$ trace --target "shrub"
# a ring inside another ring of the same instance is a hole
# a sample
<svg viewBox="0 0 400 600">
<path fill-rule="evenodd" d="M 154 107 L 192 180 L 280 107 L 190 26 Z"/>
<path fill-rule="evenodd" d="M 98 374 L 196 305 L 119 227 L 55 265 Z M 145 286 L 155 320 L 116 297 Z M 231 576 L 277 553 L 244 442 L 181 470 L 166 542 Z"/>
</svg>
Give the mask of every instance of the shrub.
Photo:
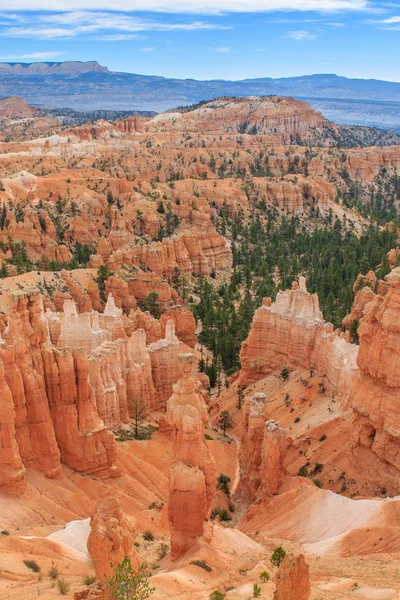
<svg viewBox="0 0 400 600">
<path fill-rule="evenodd" d="M 284 381 L 288 379 L 290 374 L 289 368 L 285 367 L 281 370 L 280 376 Z"/>
<path fill-rule="evenodd" d="M 194 560 L 189 563 L 192 564 L 201 568 L 208 572 L 210 572 L 212 571 L 212 567 L 204 560 Z"/>
<path fill-rule="evenodd" d="M 51 579 L 56 580 L 59 576 L 59 570 L 53 565 L 50 569 L 48 573 L 48 574 Z"/>
<path fill-rule="evenodd" d="M 322 488 L 323 486 L 322 482 L 320 481 L 322 480 L 317 479 L 313 479 L 313 483 L 319 488 Z"/>
<path fill-rule="evenodd" d="M 89 586 L 93 584 L 95 582 L 96 578 L 95 576 L 91 575 L 85 575 L 84 579 L 83 580 L 83 584 L 87 586 Z"/>
<path fill-rule="evenodd" d="M 213 508 L 211 515 L 211 519 L 215 519 L 215 517 L 219 516 L 221 520 L 226 522 L 231 520 L 231 517 L 226 509 L 223 509 L 218 507 L 214 509 Z"/>
<path fill-rule="evenodd" d="M 217 489 L 220 490 L 224 491 L 225 494 L 228 495 L 230 494 L 229 484 L 230 484 L 231 479 L 228 475 L 222 474 L 221 473 L 218 477 L 217 482 Z"/>
<path fill-rule="evenodd" d="M 150 530 L 146 530 L 143 534 L 143 539 L 150 542 L 154 541 L 154 536 Z"/>
<path fill-rule="evenodd" d="M 255 598 L 259 598 L 261 595 L 261 587 L 256 582 L 253 586 L 253 597 Z"/>
<path fill-rule="evenodd" d="M 225 597 L 224 594 L 217 590 L 214 590 L 210 595 L 210 600 L 224 600 Z"/>
<path fill-rule="evenodd" d="M 322 471 L 324 465 L 318 462 L 316 464 L 315 462 L 314 468 L 312 470 L 311 474 L 314 475 Z"/>
<path fill-rule="evenodd" d="M 269 573 L 266 571 L 262 571 L 259 576 L 261 581 L 264 582 L 264 583 L 269 581 L 270 577 Z"/>
<path fill-rule="evenodd" d="M 297 416 L 294 421 L 294 423 L 297 423 L 301 421 L 299 420 L 301 420 L 299 416 Z"/>
<path fill-rule="evenodd" d="M 308 464 L 305 464 L 300 468 L 298 472 L 298 476 L 303 477 L 308 477 L 308 468 L 307 470 Z"/>
<path fill-rule="evenodd" d="M 149 581 L 150 574 L 145 572 L 145 566 L 143 563 L 136 572 L 133 569 L 129 558 L 125 557 L 121 563 L 113 567 L 114 573 L 112 577 L 105 577 L 104 587 L 107 597 L 111 600 L 121 600 L 126 599 L 145 600 L 154 593 L 155 590 L 149 586 Z"/>
<path fill-rule="evenodd" d="M 320 437 L 319 441 L 322 442 L 326 440 L 327 438 L 328 437 L 324 434 Z"/>
<path fill-rule="evenodd" d="M 62 578 L 57 580 L 59 581 L 57 582 L 59 593 L 62 595 L 67 595 L 70 589 L 70 585 L 68 583 L 65 579 Z"/>
<path fill-rule="evenodd" d="M 160 545 L 158 552 L 158 556 L 160 560 L 165 557 L 168 554 L 169 550 L 169 545 L 163 542 Z"/>
<path fill-rule="evenodd" d="M 9 531 L 5 530 L 3 530 L 0 532 L 2 536 L 3 535 L 6 536 L 10 535 Z"/>
<path fill-rule="evenodd" d="M 35 560 L 25 560 L 23 561 L 27 568 L 31 569 L 32 571 L 36 573 L 40 572 L 40 567 Z"/>
<path fill-rule="evenodd" d="M 272 554 L 270 558 L 270 560 L 271 564 L 279 568 L 286 556 L 286 551 L 280 546 L 275 549 Z"/>
</svg>

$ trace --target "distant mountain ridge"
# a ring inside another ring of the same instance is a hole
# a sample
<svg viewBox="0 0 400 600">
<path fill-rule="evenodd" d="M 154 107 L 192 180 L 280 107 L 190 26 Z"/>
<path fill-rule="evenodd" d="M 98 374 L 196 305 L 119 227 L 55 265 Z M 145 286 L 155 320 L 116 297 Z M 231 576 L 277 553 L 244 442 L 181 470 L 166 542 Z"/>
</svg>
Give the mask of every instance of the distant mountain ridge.
<svg viewBox="0 0 400 600">
<path fill-rule="evenodd" d="M 85 62 L 77 61 L 67 61 L 63 62 L 35 62 L 31 63 L 15 62 L 0 62 L 0 75 L 17 74 L 25 76 L 46 74 L 47 75 L 56 75 L 60 74 L 73 76 L 85 73 L 94 73 L 99 72 L 108 73 L 109 71 L 107 67 L 103 67 L 96 61 L 89 61 Z"/>
<path fill-rule="evenodd" d="M 223 96 L 233 97 L 278 95 L 304 99 L 330 117 L 332 109 L 338 122 L 385 127 L 400 132 L 400 83 L 376 80 L 350 79 L 333 74 L 319 74 L 275 79 L 266 77 L 238 81 L 220 80 L 199 81 L 194 79 L 179 79 L 110 71 L 96 61 L 82 62 L 70 61 L 66 62 L 23 63 L 0 63 L 0 97 L 21 96 L 34 106 L 50 108 L 69 108 L 77 110 L 132 110 L 161 111 Z M 390 111 L 384 102 L 391 103 Z"/>
</svg>

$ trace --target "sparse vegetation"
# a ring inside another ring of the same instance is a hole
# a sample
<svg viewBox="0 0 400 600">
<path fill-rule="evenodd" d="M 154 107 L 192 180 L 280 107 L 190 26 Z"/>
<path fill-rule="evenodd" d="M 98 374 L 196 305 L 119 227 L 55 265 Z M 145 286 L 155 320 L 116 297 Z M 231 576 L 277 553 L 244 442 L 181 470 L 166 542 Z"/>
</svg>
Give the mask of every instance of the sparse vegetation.
<svg viewBox="0 0 400 600">
<path fill-rule="evenodd" d="M 212 567 L 204 560 L 194 560 L 189 562 L 192 564 L 201 568 L 208 572 L 212 572 Z"/>
<path fill-rule="evenodd" d="M 259 584 L 255 583 L 254 582 L 253 589 L 253 598 L 259 598 L 261 595 L 261 587 Z"/>
<path fill-rule="evenodd" d="M 270 577 L 269 573 L 266 571 L 262 571 L 259 576 L 261 581 L 264 583 L 269 581 Z"/>
<path fill-rule="evenodd" d="M 113 566 L 114 572 L 111 577 L 106 577 L 104 585 L 107 594 L 110 600 L 145 600 L 151 596 L 155 590 L 149 586 L 150 573 L 146 573 L 143 563 L 139 568 L 137 572 L 134 571 L 129 558 L 125 557 L 119 565 Z"/>
<path fill-rule="evenodd" d="M 210 595 L 210 600 L 224 600 L 225 596 L 223 593 L 217 590 L 214 590 Z"/>
<path fill-rule="evenodd" d="M 57 586 L 60 594 L 63 595 L 67 595 L 70 589 L 70 584 L 63 578 L 59 578 L 57 582 Z"/>
<path fill-rule="evenodd" d="M 227 510 L 227 509 L 217 507 L 212 510 L 211 515 L 211 519 L 215 519 L 218 515 L 222 521 L 228 522 L 232 519 Z"/>
<path fill-rule="evenodd" d="M 39 573 L 41 569 L 37 562 L 34 560 L 25 560 L 23 561 L 25 565 L 25 566 L 33 571 L 33 572 L 38 573 Z"/>
<path fill-rule="evenodd" d="M 283 546 L 278 546 L 273 552 L 270 558 L 270 561 L 272 565 L 279 568 L 286 556 L 286 551 L 281 547 Z"/>
<path fill-rule="evenodd" d="M 218 490 L 222 490 L 225 494 L 229 496 L 230 495 L 230 491 L 229 486 L 231 480 L 229 476 L 222 474 L 221 473 L 218 477 L 217 482 L 217 488 Z"/>
<path fill-rule="evenodd" d="M 285 381 L 289 378 L 290 374 L 289 368 L 285 367 L 281 370 L 280 375 L 281 379 L 284 381 Z"/>
<path fill-rule="evenodd" d="M 88 574 L 83 579 L 83 583 L 85 586 L 89 586 L 91 585 L 96 581 L 96 577 Z"/>
<path fill-rule="evenodd" d="M 60 573 L 59 572 L 58 568 L 53 565 L 50 569 L 48 573 L 49 577 L 54 580 L 56 580 L 59 576 Z"/>
<path fill-rule="evenodd" d="M 149 530 L 146 530 L 143 534 L 143 539 L 146 541 L 153 542 L 155 538 L 154 537 L 153 533 Z"/>
<path fill-rule="evenodd" d="M 218 426 L 222 429 L 224 437 L 226 437 L 226 431 L 232 428 L 233 426 L 233 422 L 230 414 L 229 411 L 222 411 L 220 415 L 218 421 Z"/>
<path fill-rule="evenodd" d="M 158 557 L 161 561 L 169 552 L 169 545 L 164 542 L 162 542 L 158 550 Z"/>
</svg>

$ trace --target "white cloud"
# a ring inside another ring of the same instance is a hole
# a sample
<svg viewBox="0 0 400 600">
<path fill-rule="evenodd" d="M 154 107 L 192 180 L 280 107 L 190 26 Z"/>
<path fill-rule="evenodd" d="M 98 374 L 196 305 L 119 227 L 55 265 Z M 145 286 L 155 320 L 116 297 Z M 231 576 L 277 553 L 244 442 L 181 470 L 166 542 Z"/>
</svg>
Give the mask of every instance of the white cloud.
<svg viewBox="0 0 400 600">
<path fill-rule="evenodd" d="M 95 39 L 101 41 L 120 41 L 132 39 L 145 39 L 146 36 L 144 36 L 133 34 L 117 34 L 113 35 L 110 35 L 98 36 L 97 35 Z"/>
<path fill-rule="evenodd" d="M 287 36 L 292 39 L 300 41 L 307 40 L 311 40 L 316 38 L 316 35 L 304 30 L 300 30 L 298 31 L 294 31 L 288 32 Z"/>
<path fill-rule="evenodd" d="M 141 48 L 140 51 L 145 52 L 151 52 L 155 50 L 155 48 L 153 47 L 143 47 L 145 48 Z"/>
<path fill-rule="evenodd" d="M 378 22 L 385 24 L 393 24 L 400 23 L 400 16 L 394 16 L 387 19 L 381 20 Z"/>
<path fill-rule="evenodd" d="M 187 22 L 164 22 L 151 19 L 145 19 L 121 13 L 107 12 L 74 11 L 70 12 L 45 14 L 36 17 L 37 26 L 14 26 L 6 28 L 0 32 L 2 36 L 18 38 L 35 38 L 44 39 L 67 38 L 75 37 L 79 35 L 95 34 L 101 32 L 110 40 L 112 30 L 120 33 L 115 35 L 124 35 L 147 31 L 187 31 L 221 29 L 229 29 L 229 26 L 217 25 L 198 20 Z"/>
<path fill-rule="evenodd" d="M 29 38 L 50 39 L 72 37 L 73 33 L 69 29 L 55 28 L 38 28 L 34 27 L 30 28 L 15 27 L 11 27 L 1 32 L 2 36 L 18 38 Z"/>
<path fill-rule="evenodd" d="M 125 12 L 136 11 L 144 11 L 195 14 L 218 14 L 222 12 L 264 12 L 284 10 L 312 11 L 325 12 L 344 10 L 362 10 L 368 8 L 369 4 L 368 0 L 113 0 L 112 10 Z M 110 0 L 41 0 L 39 8 L 38 0 L 1 0 L 2 10 L 25 10 L 60 11 L 91 10 L 110 10 Z"/>
<path fill-rule="evenodd" d="M 230 47 L 219 47 L 214 49 L 216 50 L 214 51 L 221 53 L 227 53 L 231 51 Z"/>
<path fill-rule="evenodd" d="M 339 28 L 344 27 L 344 24 L 340 22 L 329 22 L 325 24 L 332 27 Z"/>
<path fill-rule="evenodd" d="M 16 55 L 0 56 L 0 60 L 8 61 L 31 60 L 36 60 L 43 61 L 52 59 L 60 56 L 64 54 L 64 52 L 57 52 L 50 51 L 46 52 L 38 52 Z"/>
</svg>

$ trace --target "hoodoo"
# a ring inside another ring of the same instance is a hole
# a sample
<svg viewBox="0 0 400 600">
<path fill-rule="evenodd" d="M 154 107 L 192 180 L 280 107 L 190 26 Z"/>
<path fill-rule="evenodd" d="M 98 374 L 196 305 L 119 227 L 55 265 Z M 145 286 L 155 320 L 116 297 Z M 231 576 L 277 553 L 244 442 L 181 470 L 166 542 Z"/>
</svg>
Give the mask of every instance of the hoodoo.
<svg viewBox="0 0 400 600">
<path fill-rule="evenodd" d="M 192 371 L 196 360 L 192 353 L 179 354 L 182 377 L 174 386 L 173 393 L 167 404 L 166 422 L 173 428 L 172 450 L 173 456 L 170 480 L 170 488 L 168 510 L 171 534 L 171 557 L 173 561 L 186 552 L 204 532 L 204 524 L 209 518 L 216 485 L 216 467 L 204 437 L 204 427 L 208 419 L 207 408 Z"/>
<path fill-rule="evenodd" d="M 309 567 L 305 560 L 304 555 L 301 554 L 296 556 L 288 553 L 282 564 L 277 575 L 276 582 L 276 587 L 274 595 L 274 600 L 309 600 L 311 589 L 310 584 Z"/>
<path fill-rule="evenodd" d="M 116 498 L 112 496 L 101 500 L 97 502 L 96 511 L 90 520 L 90 524 L 91 530 L 89 535 L 87 544 L 88 550 L 94 564 L 96 575 L 102 581 L 105 576 L 109 576 L 113 573 L 113 569 L 112 565 L 118 565 L 126 556 L 131 562 L 132 567 L 135 571 L 139 567 L 140 563 L 137 553 L 134 546 L 136 535 L 135 527 L 131 521 L 123 512 L 121 502 Z"/>
</svg>

